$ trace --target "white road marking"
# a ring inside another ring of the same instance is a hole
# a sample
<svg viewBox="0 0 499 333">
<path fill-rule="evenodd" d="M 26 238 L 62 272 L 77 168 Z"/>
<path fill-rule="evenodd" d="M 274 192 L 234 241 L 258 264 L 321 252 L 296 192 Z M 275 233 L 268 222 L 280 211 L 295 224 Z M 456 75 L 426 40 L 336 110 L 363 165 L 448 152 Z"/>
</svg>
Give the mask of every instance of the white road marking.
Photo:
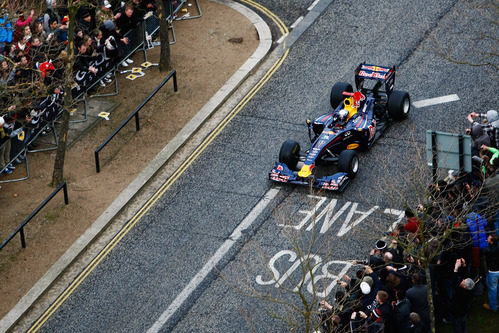
<svg viewBox="0 0 499 333">
<path fill-rule="evenodd" d="M 301 16 L 289 27 L 292 29 L 293 29 L 303 20 L 303 16 Z"/>
<path fill-rule="evenodd" d="M 280 189 L 278 188 L 271 188 L 265 195 L 245 218 L 236 228 L 229 237 L 216 252 L 206 263 L 202 268 L 192 279 L 189 283 L 162 314 L 156 322 L 147 331 L 147 333 L 158 332 L 164 325 L 175 313 L 192 293 L 216 266 L 221 259 L 225 256 L 230 249 L 241 237 L 243 231 L 249 227 L 272 200 L 276 196 Z"/>
<path fill-rule="evenodd" d="M 311 11 L 317 4 L 320 0 L 316 0 L 310 5 L 311 6 L 306 9 L 309 11 Z"/>
<path fill-rule="evenodd" d="M 438 104 L 446 103 L 460 100 L 460 99 L 457 94 L 453 94 L 449 95 L 433 98 L 417 101 L 412 103 L 416 108 L 420 108 Z"/>
</svg>

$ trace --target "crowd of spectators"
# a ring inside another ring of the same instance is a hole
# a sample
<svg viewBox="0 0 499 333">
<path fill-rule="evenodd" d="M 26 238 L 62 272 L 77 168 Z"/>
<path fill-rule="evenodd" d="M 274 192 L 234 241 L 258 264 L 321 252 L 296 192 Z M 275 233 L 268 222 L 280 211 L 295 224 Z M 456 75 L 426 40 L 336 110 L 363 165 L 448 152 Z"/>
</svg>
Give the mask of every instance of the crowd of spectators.
<svg viewBox="0 0 499 333">
<path fill-rule="evenodd" d="M 87 91 L 112 82 L 116 65 L 125 67 L 134 62 L 129 58 L 130 48 L 128 34 L 138 26 L 147 13 L 156 11 L 155 0 L 135 0 L 128 2 L 109 0 L 92 0 L 80 5 L 75 16 L 74 41 L 74 63 L 69 85 L 65 73 L 65 65 L 68 59 L 69 49 L 69 23 L 67 0 L 46 0 L 45 11 L 38 13 L 29 8 L 3 9 L 0 20 L 0 173 L 11 174 L 15 168 L 15 164 L 23 163 L 25 148 L 34 148 L 37 143 L 29 141 L 51 129 L 46 126 L 62 112 L 62 86 L 72 86 L 71 93 L 74 99 Z"/>
<path fill-rule="evenodd" d="M 354 276 L 342 276 L 333 302 L 321 301 L 319 308 L 320 332 L 383 332 L 387 333 L 410 332 L 426 333 L 430 331 L 431 313 L 436 321 L 451 325 L 454 332 L 467 332 L 467 318 L 472 306 L 474 296 L 486 292 L 489 301 L 482 305 L 487 311 L 498 312 L 499 249 L 499 152 L 498 148 L 499 134 L 499 117 L 497 111 L 491 110 L 484 114 L 472 113 L 467 117 L 472 126 L 466 132 L 472 135 L 472 172 L 468 173 L 451 171 L 447 177 L 428 187 L 427 198 L 414 209 L 406 208 L 405 219 L 395 225 L 385 237 L 378 241 L 361 267 Z M 430 291 L 433 305 L 429 305 L 428 296 Z"/>
</svg>

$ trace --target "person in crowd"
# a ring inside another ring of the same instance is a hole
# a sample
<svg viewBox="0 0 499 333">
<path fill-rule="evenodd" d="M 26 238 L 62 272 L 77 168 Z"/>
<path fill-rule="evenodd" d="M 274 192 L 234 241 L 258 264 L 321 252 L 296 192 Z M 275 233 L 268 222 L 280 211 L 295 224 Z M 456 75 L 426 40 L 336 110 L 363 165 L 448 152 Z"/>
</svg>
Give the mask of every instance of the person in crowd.
<svg viewBox="0 0 499 333">
<path fill-rule="evenodd" d="M 367 307 L 368 315 L 367 324 L 368 322 L 368 333 L 375 333 L 380 331 L 384 326 L 384 332 L 392 332 L 392 328 L 393 324 L 392 319 L 392 309 L 389 303 L 389 296 L 387 292 L 383 290 L 380 290 L 376 293 L 376 297 L 372 304 Z"/>
<path fill-rule="evenodd" d="M 30 15 L 26 18 L 25 18 L 23 9 L 19 9 L 16 13 L 18 16 L 18 18 L 14 26 L 13 38 L 13 42 L 16 43 L 20 38 L 22 34 L 26 35 L 25 27 L 29 27 L 32 21 L 35 11 L 33 10 L 30 11 Z"/>
<path fill-rule="evenodd" d="M 92 31 L 96 28 L 95 20 L 93 19 L 91 14 L 89 10 L 85 9 L 81 14 L 81 16 L 78 20 L 77 24 L 78 26 L 82 31 L 84 35 L 90 35 Z"/>
<path fill-rule="evenodd" d="M 58 25 L 61 21 L 61 18 L 57 10 L 57 0 L 46 0 L 47 6 L 47 8 L 45 12 L 42 17 L 44 30 L 47 34 L 48 35 L 52 29 L 50 26 L 55 19 Z"/>
<path fill-rule="evenodd" d="M 123 12 L 116 20 L 116 25 L 120 33 L 124 35 L 131 30 L 136 28 L 138 24 L 143 18 L 135 11 L 133 4 L 127 3 L 124 8 Z"/>
<path fill-rule="evenodd" d="M 423 327 L 421 323 L 421 318 L 419 314 L 415 312 L 411 312 L 409 316 L 409 321 L 410 321 L 409 325 L 409 329 L 408 332 L 411 333 L 426 333 L 423 329 Z"/>
<path fill-rule="evenodd" d="M 4 59 L 0 63 L 0 86 L 5 87 L 13 80 L 14 76 L 14 72 L 10 66 L 10 62 Z"/>
<path fill-rule="evenodd" d="M 365 311 L 362 305 L 360 304 L 354 304 L 351 315 L 349 324 L 350 328 L 350 332 L 355 333 L 367 332 L 368 322 L 368 315 L 363 311 Z"/>
<path fill-rule="evenodd" d="M 474 123 L 471 128 L 471 132 L 470 132 L 472 140 L 472 155 L 475 156 L 479 156 L 480 146 L 485 145 L 490 146 L 490 137 L 485 131 L 484 127 L 480 124 Z"/>
<path fill-rule="evenodd" d="M 32 64 L 32 67 L 35 68 L 37 63 L 41 63 L 47 60 L 47 59 L 44 48 L 40 39 L 38 36 L 36 36 L 32 38 L 32 40 L 30 50 L 29 58 Z"/>
<path fill-rule="evenodd" d="M 27 41 L 31 42 L 32 36 L 31 26 L 29 25 L 28 25 L 24 27 L 23 32 L 24 36 L 25 36 Z"/>
<path fill-rule="evenodd" d="M 23 148 L 23 143 L 18 139 L 18 134 L 22 132 L 22 124 L 17 121 L 16 105 L 15 104 L 8 108 L 9 111 L 3 116 L 5 123 L 4 127 L 10 135 L 10 141 L 11 145 L 9 161 L 14 161 L 15 164 L 19 164 L 22 162 L 19 158 L 21 152 Z"/>
<path fill-rule="evenodd" d="M 25 55 L 28 59 L 29 62 L 30 60 L 30 54 L 31 44 L 28 40 L 28 39 L 25 35 L 21 35 L 19 38 L 18 42 L 16 44 L 16 49 L 22 51 L 24 56 Z"/>
<path fill-rule="evenodd" d="M 59 41 L 63 39 L 60 37 L 61 31 L 59 27 L 59 22 L 56 18 L 51 18 L 48 25 L 48 29 L 45 30 L 47 34 L 47 42 L 54 41 Z"/>
<path fill-rule="evenodd" d="M 0 58 L 7 59 L 12 64 L 16 62 L 16 49 L 14 44 L 6 44 L 3 52 Z"/>
<path fill-rule="evenodd" d="M 97 74 L 98 69 L 91 65 L 92 60 L 90 56 L 88 56 L 87 51 L 87 45 L 85 41 L 81 41 L 77 48 L 78 48 L 78 52 L 73 68 L 75 75 L 81 75 L 85 77 L 86 73 Z"/>
<path fill-rule="evenodd" d="M 397 289 L 395 293 L 396 300 L 392 301 L 393 317 L 394 321 L 392 326 L 394 327 L 393 332 L 409 332 L 410 328 L 410 320 L 411 306 L 410 302 L 406 296 L 406 291 L 403 289 Z"/>
<path fill-rule="evenodd" d="M 38 37 L 42 43 L 46 40 L 47 34 L 47 33 L 45 30 L 42 22 L 38 20 L 35 20 L 33 23 L 31 31 L 32 31 L 33 35 L 33 37 Z"/>
<path fill-rule="evenodd" d="M 495 147 L 495 148 L 499 148 L 499 113 L 495 110 L 489 110 L 485 113 L 478 113 L 472 112 L 468 114 L 467 119 L 472 125 L 478 125 L 482 126 L 484 130 L 489 136 L 491 141 L 491 145 Z M 467 134 L 471 134 L 471 129 L 467 129 Z M 480 121 L 478 122 L 475 121 L 475 118 L 479 118 Z"/>
<path fill-rule="evenodd" d="M 7 174 L 11 174 L 15 168 L 12 164 L 9 164 L 10 160 L 10 152 L 11 148 L 10 135 L 7 131 L 5 127 L 5 121 L 3 117 L 0 117 L 0 170 L 4 168 L 3 173 Z"/>
<path fill-rule="evenodd" d="M 18 64 L 17 63 L 14 69 L 14 82 L 17 84 L 23 84 L 28 83 L 32 81 L 32 70 L 29 63 L 27 56 L 23 55 L 22 55 Z"/>
<path fill-rule="evenodd" d="M 97 27 L 101 27 L 104 23 L 105 21 L 110 20 L 114 20 L 114 17 L 111 3 L 107 0 L 103 0 L 99 8 L 96 12 L 96 25 Z"/>
<path fill-rule="evenodd" d="M 488 246 L 482 250 L 482 255 L 484 258 L 485 266 L 487 272 L 486 275 L 486 281 L 488 294 L 488 298 L 489 302 L 482 305 L 484 308 L 491 311 L 497 312 L 498 306 L 498 292 L 499 270 L 499 245 L 498 243 L 499 237 L 496 233 L 492 233 L 488 235 L 487 240 Z"/>
<path fill-rule="evenodd" d="M 103 34 L 104 43 L 106 47 L 106 56 L 116 61 L 123 58 L 126 54 L 126 51 L 129 40 L 117 31 L 116 27 L 113 21 L 108 20 L 104 22 L 104 25 L 100 29 Z M 122 61 L 121 65 L 127 68 L 128 64 L 128 61 Z M 133 63 L 130 58 L 129 63 Z"/>
<path fill-rule="evenodd" d="M 417 272 L 412 274 L 411 278 L 413 286 L 407 290 L 406 295 L 410 302 L 411 306 L 411 311 L 418 313 L 421 318 L 421 323 L 424 332 L 427 332 L 430 326 L 430 312 L 427 296 L 428 298 L 428 290 L 424 276 L 421 272 Z"/>
<path fill-rule="evenodd" d="M 352 305 L 350 301 L 345 292 L 338 290 L 335 295 L 335 300 L 334 305 L 329 304 L 327 301 L 323 300 L 320 303 L 320 311 L 319 316 L 321 323 L 322 330 L 325 332 L 340 332 L 348 327 L 352 311 L 351 307 Z"/>
<path fill-rule="evenodd" d="M 7 10 L 3 10 L 2 13 L 0 17 L 0 51 L 3 53 L 5 49 L 5 46 L 12 43 L 13 39 L 13 28 Z"/>
<path fill-rule="evenodd" d="M 466 268 L 466 264 L 465 259 L 461 258 L 456 260 L 453 277 L 453 286 L 454 286 L 451 306 L 452 324 L 454 333 L 467 333 L 467 316 L 471 308 L 473 297 L 472 291 L 475 285 L 474 281 L 471 278 L 467 277 L 469 274 Z"/>
<path fill-rule="evenodd" d="M 468 227 L 468 231 L 472 238 L 472 256 L 471 267 L 467 267 L 473 275 L 477 274 L 480 266 L 480 251 L 487 247 L 487 237 L 485 229 L 487 224 L 485 217 L 478 213 L 473 211 L 468 213 L 466 217 L 466 223 Z"/>
</svg>

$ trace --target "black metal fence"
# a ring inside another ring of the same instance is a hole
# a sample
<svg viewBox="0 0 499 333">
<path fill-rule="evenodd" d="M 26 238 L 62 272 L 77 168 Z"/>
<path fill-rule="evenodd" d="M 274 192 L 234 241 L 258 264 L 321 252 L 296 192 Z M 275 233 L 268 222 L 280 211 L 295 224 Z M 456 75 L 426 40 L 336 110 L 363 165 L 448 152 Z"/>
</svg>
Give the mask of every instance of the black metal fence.
<svg viewBox="0 0 499 333">
<path fill-rule="evenodd" d="M 177 92 L 178 88 L 176 74 L 176 70 L 172 70 L 165 78 L 141 104 L 127 117 L 109 137 L 95 150 L 95 158 L 96 172 L 99 173 L 100 171 L 100 165 L 99 152 L 112 140 L 131 119 L 135 118 L 136 127 L 136 131 L 140 131 L 139 112 L 160 89 L 173 77 L 174 91 Z"/>
<path fill-rule="evenodd" d="M 16 230 L 0 245 L 0 250 L 2 250 L 6 245 L 8 243 L 19 233 L 20 235 L 21 243 L 21 247 L 26 248 L 26 244 L 24 231 L 24 227 L 31 221 L 33 217 L 37 215 L 40 210 L 45 207 L 46 204 L 62 189 L 64 193 L 64 201 L 66 205 L 69 204 L 67 188 L 66 182 L 64 182 L 56 188 L 57 189 L 52 192 L 24 221 L 24 222 L 20 224 Z"/>
</svg>

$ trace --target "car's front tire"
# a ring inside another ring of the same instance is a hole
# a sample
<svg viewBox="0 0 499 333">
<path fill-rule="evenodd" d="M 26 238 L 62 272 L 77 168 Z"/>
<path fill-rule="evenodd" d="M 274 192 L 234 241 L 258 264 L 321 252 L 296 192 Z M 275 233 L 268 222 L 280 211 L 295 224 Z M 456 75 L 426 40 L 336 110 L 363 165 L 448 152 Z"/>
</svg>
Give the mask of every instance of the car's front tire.
<svg viewBox="0 0 499 333">
<path fill-rule="evenodd" d="M 388 104 L 387 106 L 389 114 L 393 119 L 398 120 L 403 120 L 407 118 L 410 110 L 410 97 L 407 92 L 403 91 L 394 90 L 390 95 L 388 100 Z"/>
<path fill-rule="evenodd" d="M 279 154 L 279 162 L 285 164 L 292 170 L 297 171 L 297 165 L 299 161 L 300 146 L 296 141 L 290 140 L 286 140 L 282 145 Z"/>
<path fill-rule="evenodd" d="M 342 94 L 346 91 L 349 92 L 353 92 L 353 88 L 352 87 L 349 83 L 343 82 L 338 82 L 333 85 L 333 86 L 331 90 L 330 97 L 330 103 L 333 109 L 336 109 L 340 103 L 342 103 L 346 96 Z"/>
<path fill-rule="evenodd" d="M 338 168 L 340 172 L 344 172 L 347 173 L 350 178 L 354 178 L 356 175 L 359 169 L 359 160 L 358 156 L 354 150 L 344 150 L 340 153 L 338 161 Z"/>
</svg>

